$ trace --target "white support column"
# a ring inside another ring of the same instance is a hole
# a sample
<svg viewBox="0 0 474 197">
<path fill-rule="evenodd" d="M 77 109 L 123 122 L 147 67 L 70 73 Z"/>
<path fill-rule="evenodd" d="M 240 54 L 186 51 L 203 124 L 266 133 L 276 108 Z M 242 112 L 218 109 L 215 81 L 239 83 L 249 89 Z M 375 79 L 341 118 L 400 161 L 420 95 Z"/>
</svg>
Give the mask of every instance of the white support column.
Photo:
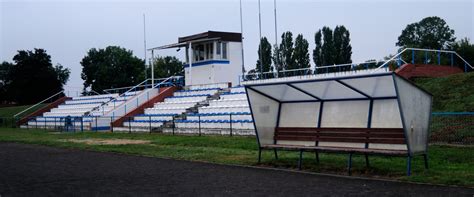
<svg viewBox="0 0 474 197">
<path fill-rule="evenodd" d="M 154 50 L 152 50 L 152 56 L 151 71 L 151 87 L 154 87 L 154 64 L 155 60 L 154 55 Z"/>
<path fill-rule="evenodd" d="M 189 55 L 189 84 L 192 84 L 192 65 L 193 53 L 192 44 L 193 43 L 189 42 L 189 53 L 188 51 Z"/>
</svg>

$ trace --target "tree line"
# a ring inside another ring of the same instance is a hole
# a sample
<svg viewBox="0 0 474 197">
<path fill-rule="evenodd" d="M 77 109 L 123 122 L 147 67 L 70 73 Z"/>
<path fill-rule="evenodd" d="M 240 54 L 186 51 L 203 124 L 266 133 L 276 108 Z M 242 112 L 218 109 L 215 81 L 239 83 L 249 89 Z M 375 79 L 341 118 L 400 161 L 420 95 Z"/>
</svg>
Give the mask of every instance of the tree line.
<svg viewBox="0 0 474 197">
<path fill-rule="evenodd" d="M 402 31 L 395 45 L 399 47 L 399 52 L 405 48 L 418 48 L 429 49 L 450 50 L 455 51 L 463 57 L 469 64 L 474 65 L 474 44 L 471 44 L 469 38 L 464 38 L 456 41 L 455 31 L 448 26 L 445 20 L 436 16 L 427 17 L 418 22 L 407 25 Z M 255 68 L 248 71 L 248 75 L 256 75 L 261 73 L 297 69 L 306 69 L 310 68 L 310 59 L 308 51 L 308 41 L 299 33 L 293 41 L 293 34 L 290 30 L 281 34 L 281 43 L 273 46 L 273 52 L 271 45 L 266 37 L 261 37 L 258 49 L 258 58 Z M 350 43 L 350 32 L 344 25 L 335 26 L 334 30 L 329 27 L 325 26 L 314 34 L 314 39 L 315 47 L 312 51 L 312 60 L 316 67 L 344 64 L 352 64 L 352 47 Z M 376 62 L 375 58 L 367 61 L 373 67 L 380 66 L 382 63 L 371 63 Z M 428 58 L 418 55 L 416 59 L 430 59 L 432 63 L 435 58 L 433 57 Z M 403 54 L 404 59 L 411 59 L 411 54 Z M 449 61 L 446 57 L 441 63 L 446 65 Z M 329 68 L 327 71 L 332 72 L 337 71 L 333 68 Z M 388 60 L 391 54 L 384 59 Z M 365 65 L 355 65 L 360 67 Z M 434 56 L 435 54 L 429 55 Z"/>
<path fill-rule="evenodd" d="M 291 31 L 287 31 L 281 34 L 281 44 L 273 46 L 273 52 L 271 45 L 266 37 L 261 38 L 258 50 L 258 58 L 255 69 L 250 70 L 249 73 L 269 72 L 299 69 L 307 69 L 311 67 L 310 62 L 309 42 L 302 34 L 298 34 L 293 41 L 293 34 Z M 315 44 L 315 48 L 312 52 L 312 60 L 316 66 L 316 67 L 336 64 L 351 63 L 352 48 L 350 42 L 350 34 L 347 28 L 342 25 L 334 27 L 334 30 L 326 26 L 316 32 L 314 36 Z"/>
<path fill-rule="evenodd" d="M 51 58 L 44 49 L 34 49 L 33 51 L 23 50 L 19 51 L 13 58 L 13 63 L 7 62 L 0 63 L 0 104 L 17 104 L 22 105 L 29 104 L 33 104 L 45 99 L 54 94 L 64 90 L 64 86 L 69 79 L 70 73 L 70 69 L 66 68 L 60 64 L 52 65 Z M 136 85 L 145 79 L 145 61 L 133 55 L 133 51 L 116 46 L 109 46 L 104 49 L 91 48 L 82 59 L 80 63 L 82 67 L 81 77 L 84 81 L 83 86 L 83 94 L 88 94 L 88 90 L 93 90 L 97 92 L 103 92 L 104 89 L 132 86 Z M 164 78 L 175 75 L 184 75 L 184 63 L 175 57 L 166 56 L 155 58 L 151 64 L 155 67 L 154 72 L 156 78 Z M 149 65 L 146 70 L 151 73 Z"/>
</svg>

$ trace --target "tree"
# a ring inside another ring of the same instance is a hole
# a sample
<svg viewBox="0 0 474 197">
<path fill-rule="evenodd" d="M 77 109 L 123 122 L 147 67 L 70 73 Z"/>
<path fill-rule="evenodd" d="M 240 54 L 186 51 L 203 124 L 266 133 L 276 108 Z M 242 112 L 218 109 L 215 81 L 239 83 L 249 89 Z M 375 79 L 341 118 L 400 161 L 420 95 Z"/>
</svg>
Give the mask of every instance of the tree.
<svg viewBox="0 0 474 197">
<path fill-rule="evenodd" d="M 144 73 L 145 67 L 144 61 L 133 55 L 132 51 L 116 46 L 109 46 L 104 49 L 97 49 L 93 48 L 89 50 L 86 56 L 81 60 L 82 70 L 81 77 L 84 81 L 84 89 L 89 88 L 95 91 L 103 91 L 104 89 L 131 86 L 138 84 L 145 79 Z"/>
<path fill-rule="evenodd" d="M 158 57 L 154 59 L 152 64 L 154 67 L 154 77 L 157 78 L 167 78 L 173 76 L 183 76 L 184 74 L 184 63 L 175 57 L 169 56 L 162 57 L 158 56 Z"/>
<path fill-rule="evenodd" d="M 335 64 L 343 64 L 352 63 L 351 57 L 352 53 L 352 48 L 350 44 L 350 34 L 348 30 L 343 26 L 336 26 L 333 37 L 334 41 L 334 45 L 336 50 Z"/>
<path fill-rule="evenodd" d="M 322 64 L 324 65 L 328 65 L 335 64 L 335 57 L 336 51 L 334 45 L 333 35 L 333 31 L 328 27 L 323 27 L 322 30 L 323 40 L 323 44 L 321 50 Z"/>
<path fill-rule="evenodd" d="M 407 48 L 411 47 L 416 48 L 439 49 L 450 49 L 455 40 L 454 31 L 447 24 L 444 20 L 436 16 L 435 16 L 425 18 L 418 22 L 407 25 L 398 38 L 398 43 L 397 41 L 396 46 Z"/>
<path fill-rule="evenodd" d="M 309 44 L 307 40 L 305 39 L 304 38 L 302 34 L 300 34 L 296 37 L 295 42 L 294 54 L 293 54 L 295 62 L 295 65 L 293 69 L 305 68 L 309 68 L 310 66 L 310 60 L 308 48 Z"/>
<path fill-rule="evenodd" d="M 261 38 L 258 50 L 258 53 L 259 59 L 257 60 L 256 67 L 255 71 L 259 73 L 273 71 L 273 67 L 271 66 L 272 62 L 272 49 L 271 45 L 268 41 L 266 37 L 262 37 L 264 38 Z M 260 70 L 260 66 L 262 66 L 262 70 Z M 261 64 L 260 60 L 262 61 L 262 65 L 259 64 Z"/>
<path fill-rule="evenodd" d="M 58 92 L 63 90 L 63 86 L 68 80 L 70 73 L 69 69 L 65 68 L 60 65 L 53 67 L 51 62 L 51 58 L 44 49 L 34 49 L 34 51 L 20 51 L 15 55 L 13 59 L 15 63 L 10 67 L 10 71 L 8 71 L 8 79 L 5 88 L 10 100 L 22 104 L 30 104 L 38 102 Z"/>
<path fill-rule="evenodd" d="M 8 97 L 7 88 L 8 84 L 12 83 L 11 82 L 10 76 L 11 76 L 10 72 L 11 72 L 13 66 L 14 65 L 8 62 L 2 62 L 0 65 L 0 104 L 3 103 L 7 103 L 12 100 Z"/>
<path fill-rule="evenodd" d="M 322 34 L 320 29 L 319 31 L 315 33 L 315 44 L 316 46 L 314 50 L 313 51 L 313 60 L 316 66 L 316 67 L 321 66 L 323 66 L 322 55 L 321 50 L 322 52 Z"/>
<path fill-rule="evenodd" d="M 316 65 L 316 67 L 333 65 L 336 64 L 341 64 L 352 63 L 351 57 L 352 53 L 352 48 L 350 44 L 350 34 L 348 30 L 343 26 L 336 26 L 334 31 L 330 28 L 325 26 L 320 30 L 315 33 L 315 43 L 316 45 L 313 51 L 313 60 Z M 336 69 L 328 69 L 328 71 L 333 71 Z"/>
<path fill-rule="evenodd" d="M 453 49 L 462 57 L 472 66 L 474 66 L 474 44 L 471 44 L 469 39 L 467 38 L 465 38 L 453 44 Z"/>
<path fill-rule="evenodd" d="M 279 45 L 275 44 L 274 47 L 272 58 L 274 66 L 274 67 L 278 72 L 283 70 L 283 64 L 281 51 L 278 46 Z"/>
<path fill-rule="evenodd" d="M 281 60 L 282 64 L 281 64 L 283 69 L 287 70 L 292 68 L 295 64 L 293 54 L 294 49 L 293 46 L 293 42 L 292 33 L 289 31 L 285 32 L 281 35 L 282 40 L 279 48 L 279 52 L 281 53 Z"/>
</svg>

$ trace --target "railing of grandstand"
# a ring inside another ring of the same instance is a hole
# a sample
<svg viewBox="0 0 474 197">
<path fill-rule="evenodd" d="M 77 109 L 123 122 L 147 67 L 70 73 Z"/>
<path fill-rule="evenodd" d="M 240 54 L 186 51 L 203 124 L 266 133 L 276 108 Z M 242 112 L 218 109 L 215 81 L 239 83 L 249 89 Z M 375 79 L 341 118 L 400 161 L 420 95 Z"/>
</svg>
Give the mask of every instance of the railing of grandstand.
<svg viewBox="0 0 474 197">
<path fill-rule="evenodd" d="M 404 64 L 426 64 L 445 65 L 456 66 L 460 68 L 465 72 L 469 72 L 474 70 L 474 67 L 457 53 L 455 51 L 409 48 L 405 48 L 398 52 L 397 54 L 386 60 L 378 61 L 370 61 L 355 63 L 351 63 L 335 65 L 319 66 L 315 67 L 313 72 L 312 68 L 307 68 L 286 70 L 247 74 L 242 76 L 240 76 L 242 81 L 262 80 L 269 79 L 287 77 L 300 77 L 305 76 L 328 75 L 332 74 L 335 75 L 339 74 L 365 72 L 369 73 L 393 71 Z"/>
<path fill-rule="evenodd" d="M 14 119 L 18 119 L 22 118 L 21 114 L 22 115 L 26 114 L 27 112 L 31 112 L 36 110 L 39 109 L 40 105 L 44 104 L 51 101 L 56 98 L 56 99 L 60 97 L 64 92 L 65 91 L 60 91 L 45 99 L 18 113 L 13 116 Z"/>
<path fill-rule="evenodd" d="M 106 102 L 105 102 L 89 111 L 84 114 L 88 115 L 94 112 L 100 111 L 104 112 L 104 109 L 108 104 L 113 103 L 114 108 L 116 107 L 115 104 L 120 99 L 124 97 L 128 93 L 140 90 L 146 89 L 147 87 L 151 87 L 150 90 L 151 89 L 162 86 L 168 83 L 172 85 L 180 85 L 182 78 L 182 76 L 172 76 L 167 78 L 155 79 L 155 84 L 152 88 L 150 82 L 150 84 L 147 83 L 152 81 L 150 80 L 152 79 L 147 79 L 136 85 L 129 88 L 129 87 L 120 88 L 112 89 L 107 89 L 110 91 L 118 90 L 128 88 L 128 90 L 116 97 Z"/>
<path fill-rule="evenodd" d="M 383 64 L 386 61 L 365 61 L 367 62 L 352 63 L 333 65 L 323 66 L 319 66 L 314 69 L 310 68 L 306 68 L 287 70 L 282 70 L 274 72 L 255 73 L 249 74 L 242 76 L 242 81 L 247 81 L 256 80 L 269 79 L 286 77 L 309 76 L 321 74 L 327 74 L 347 72 L 361 72 L 361 71 L 374 69 Z"/>
<path fill-rule="evenodd" d="M 385 68 L 390 66 L 389 62 L 396 61 L 397 63 L 397 67 L 401 66 L 401 62 L 408 63 L 404 61 L 403 62 L 402 58 L 406 58 L 411 59 L 411 64 L 427 64 L 444 65 L 457 66 L 461 68 L 466 72 L 474 70 L 474 67 L 456 52 L 455 51 L 441 50 L 428 49 L 412 48 L 404 48 L 399 52 L 386 61 L 386 62 L 373 71 L 374 72 L 380 69 Z M 455 61 L 460 60 L 462 61 Z"/>
<path fill-rule="evenodd" d="M 115 88 L 107 89 L 103 90 L 104 92 L 109 94 L 118 93 L 122 94 L 125 89 L 127 93 L 129 91 L 132 89 L 144 89 L 148 88 L 152 86 L 151 79 L 146 79 L 137 85 L 133 86 L 123 87 L 119 88 Z M 184 81 L 184 77 L 180 76 L 172 76 L 175 80 L 173 83 L 177 85 L 182 85 L 184 84 L 183 79 Z M 154 79 L 154 83 L 153 84 L 159 83 L 162 81 L 168 79 L 166 78 L 161 78 L 157 79 Z"/>
</svg>

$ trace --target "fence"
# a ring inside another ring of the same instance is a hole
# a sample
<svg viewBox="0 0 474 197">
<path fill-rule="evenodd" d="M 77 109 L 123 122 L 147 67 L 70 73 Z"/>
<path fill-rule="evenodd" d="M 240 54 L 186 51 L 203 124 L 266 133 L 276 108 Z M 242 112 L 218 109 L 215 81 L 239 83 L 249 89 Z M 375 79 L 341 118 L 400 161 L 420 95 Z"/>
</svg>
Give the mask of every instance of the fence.
<svg viewBox="0 0 474 197">
<path fill-rule="evenodd" d="M 131 133 L 144 132 L 149 133 L 160 132 L 172 134 L 211 135 L 227 135 L 231 136 L 238 135 L 254 135 L 253 123 L 245 120 L 241 116 L 233 114 L 229 114 L 220 116 L 219 120 L 211 120 L 205 116 L 196 115 L 190 120 L 182 120 L 181 117 L 174 117 L 164 120 L 157 116 L 142 116 L 138 121 L 133 117 L 126 117 L 125 121 L 121 127 L 109 128 L 111 132 L 122 132 Z M 430 142 L 432 144 L 474 145 L 474 112 L 434 112 L 432 116 L 430 127 L 431 133 Z M 91 127 L 91 123 L 97 121 L 98 117 L 91 117 L 86 116 L 82 117 L 71 117 L 70 124 L 66 125 L 66 118 L 53 118 L 35 117 L 31 118 L 27 126 L 23 126 L 23 128 L 43 128 L 61 131 L 70 131 L 74 132 L 89 131 L 95 132 L 100 131 L 95 127 Z M 0 127 L 15 127 L 15 119 L 11 117 L 0 117 Z M 108 117 L 111 123 L 115 120 L 111 117 Z M 108 118 L 103 116 L 100 118 Z"/>
<path fill-rule="evenodd" d="M 469 145 L 474 145 L 474 112 L 438 112 L 432 114 L 432 118 L 430 126 L 431 132 L 430 143 L 435 144 L 446 144 Z"/>
</svg>

